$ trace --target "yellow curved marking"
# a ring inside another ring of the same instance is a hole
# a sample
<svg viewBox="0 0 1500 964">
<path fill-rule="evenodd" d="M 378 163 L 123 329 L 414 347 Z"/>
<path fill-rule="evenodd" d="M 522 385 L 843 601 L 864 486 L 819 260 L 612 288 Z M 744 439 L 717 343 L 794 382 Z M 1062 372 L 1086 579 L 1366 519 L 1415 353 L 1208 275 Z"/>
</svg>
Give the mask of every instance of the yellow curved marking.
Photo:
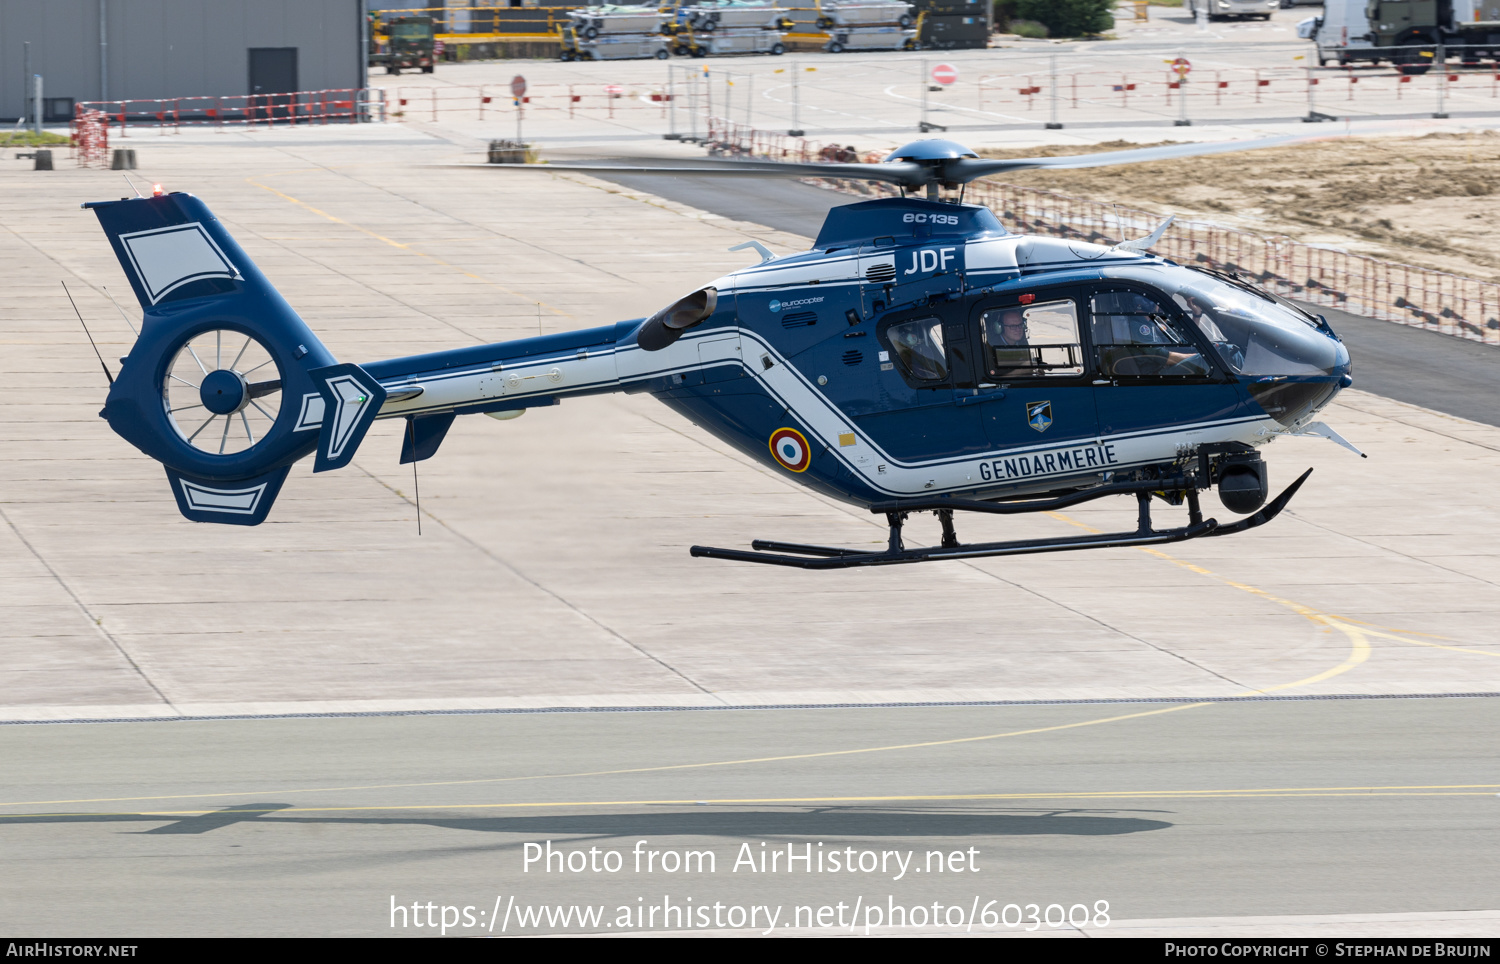
<svg viewBox="0 0 1500 964">
<path fill-rule="evenodd" d="M 559 317 L 574 319 L 571 314 L 547 303 L 523 294 L 515 290 L 413 247 L 410 243 L 402 243 L 322 210 L 310 204 L 258 181 L 253 176 L 245 181 L 291 203 L 332 222 L 346 226 L 391 246 L 408 252 L 448 268 L 464 276 L 505 292 L 528 304 L 539 305 Z"/>
<path fill-rule="evenodd" d="M 1205 575 L 1227 585 L 1290 609 L 1314 624 L 1337 629 L 1351 641 L 1351 653 L 1343 663 L 1315 675 L 1293 682 L 1251 690 L 1238 695 L 1260 694 L 1315 684 L 1349 671 L 1366 661 L 1371 654 L 1372 649 L 1365 630 L 1339 617 L 1272 594 L 1256 587 L 1221 576 L 1203 567 L 1179 559 L 1154 548 L 1140 547 L 1142 551 L 1199 574 Z"/>
<path fill-rule="evenodd" d="M 1341 664 L 1309 677 L 1284 684 L 1248 690 L 1235 695 L 1242 696 L 1257 695 L 1316 684 L 1349 671 L 1363 663 L 1371 656 L 1372 648 L 1366 634 L 1383 635 L 1356 625 L 1351 621 L 1274 595 L 1256 587 L 1227 578 L 1201 566 L 1182 560 L 1152 547 L 1136 547 L 1140 551 L 1164 560 L 1179 567 L 1216 580 L 1226 585 L 1260 597 L 1290 609 L 1314 624 L 1338 630 L 1350 639 L 1351 653 Z M 1100 531 L 1062 513 L 1046 512 L 1050 517 L 1096 534 Z"/>
<path fill-rule="evenodd" d="M 257 791 L 252 792 L 283 794 L 454 786 L 469 786 L 546 779 L 576 778 L 680 770 L 809 759 L 942 746 L 1058 731 L 1158 715 L 1209 705 L 1198 702 L 1180 704 L 1158 709 L 1077 722 L 976 736 L 894 745 L 732 760 L 569 773 L 464 780 Z M 29 801 L 0 803 L 0 806 L 29 806 L 105 802 L 125 802 L 137 800 L 196 799 L 220 797 L 245 796 L 245 791 L 229 793 L 186 794 Z"/>
<path fill-rule="evenodd" d="M 1091 726 L 1209 706 L 1213 702 L 1192 702 L 1141 712 L 1058 725 L 961 738 L 834 751 L 622 769 L 465 780 L 254 791 L 284 794 L 484 785 L 535 780 L 594 777 L 742 765 L 914 749 L 991 740 Z M 1339 630 L 1351 640 L 1351 654 L 1340 664 L 1310 677 L 1279 685 L 1243 691 L 1236 696 L 1254 696 L 1318 683 L 1351 670 L 1368 659 L 1372 650 L 1366 634 L 1384 635 L 1257 588 L 1222 577 L 1211 571 L 1149 547 L 1141 550 L 1185 568 L 1292 609 L 1312 622 Z M 204 799 L 245 796 L 245 792 L 202 794 L 182 794 L 30 801 L 0 803 L 2 807 L 181 799 Z M 1059 513 L 1045 513 L 1067 523 L 1092 532 L 1099 531 Z"/>
<path fill-rule="evenodd" d="M 807 805 L 811 804 L 1058 800 L 1219 799 L 1266 798 L 1457 796 L 1494 796 L 1500 784 L 1442 785 L 1204 789 L 1193 790 L 1041 791 L 1013 793 L 907 794 L 844 796 L 733 798 L 671 798 L 655 799 L 429 804 L 293 807 L 233 810 L 237 814 L 284 814 L 334 812 L 463 810 L 587 807 L 598 808 L 615 807 L 727 805 Z M 152 811 L 29 813 L 0 815 L 0 819 L 129 816 L 173 818 L 225 812 L 221 810 L 158 810 Z"/>
<path fill-rule="evenodd" d="M 1500 657 L 1500 652 L 1482 650 L 1446 645 L 1407 638 L 1403 636 L 1381 631 L 1366 629 L 1365 631 L 1372 635 L 1399 641 L 1414 645 L 1442 649 L 1456 652 L 1494 657 Z"/>
</svg>

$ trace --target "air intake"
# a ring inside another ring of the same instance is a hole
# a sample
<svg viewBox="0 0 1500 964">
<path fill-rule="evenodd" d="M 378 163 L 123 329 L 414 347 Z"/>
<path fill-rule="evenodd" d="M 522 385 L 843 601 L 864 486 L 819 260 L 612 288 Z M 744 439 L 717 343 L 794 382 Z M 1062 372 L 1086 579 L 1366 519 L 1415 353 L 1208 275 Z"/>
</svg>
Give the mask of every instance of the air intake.
<svg viewBox="0 0 1500 964">
<path fill-rule="evenodd" d="M 816 325 L 817 319 L 817 313 L 810 311 L 788 313 L 782 316 L 781 323 L 785 329 L 791 329 Z"/>
<path fill-rule="evenodd" d="M 848 366 L 852 366 L 859 365 L 863 360 L 863 353 L 858 350 L 851 350 L 843 353 L 842 358 L 843 363 Z"/>
<path fill-rule="evenodd" d="M 876 264 L 871 266 L 866 270 L 865 277 L 868 282 L 882 284 L 896 280 L 896 267 L 892 264 Z"/>
</svg>

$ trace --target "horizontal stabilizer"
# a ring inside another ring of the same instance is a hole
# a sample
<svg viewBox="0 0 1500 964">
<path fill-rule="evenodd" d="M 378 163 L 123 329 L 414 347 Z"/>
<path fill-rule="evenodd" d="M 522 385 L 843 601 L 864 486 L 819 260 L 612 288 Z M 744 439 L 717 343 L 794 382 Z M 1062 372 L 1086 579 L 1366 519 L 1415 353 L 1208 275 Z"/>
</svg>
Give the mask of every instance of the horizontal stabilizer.
<svg viewBox="0 0 1500 964">
<path fill-rule="evenodd" d="M 323 397 L 324 409 L 315 457 L 314 472 L 321 472 L 344 467 L 350 462 L 385 401 L 388 392 L 357 364 L 347 363 L 320 368 L 308 373 Z"/>
<path fill-rule="evenodd" d="M 435 454 L 457 416 L 452 411 L 433 415 L 417 416 L 408 416 L 400 462 L 402 464 L 429 459 Z"/>
<path fill-rule="evenodd" d="M 290 466 L 282 466 L 257 477 L 233 481 L 207 480 L 183 474 L 168 467 L 166 473 L 181 512 L 190 521 L 252 526 L 260 524 L 266 518 L 289 472 Z"/>
</svg>

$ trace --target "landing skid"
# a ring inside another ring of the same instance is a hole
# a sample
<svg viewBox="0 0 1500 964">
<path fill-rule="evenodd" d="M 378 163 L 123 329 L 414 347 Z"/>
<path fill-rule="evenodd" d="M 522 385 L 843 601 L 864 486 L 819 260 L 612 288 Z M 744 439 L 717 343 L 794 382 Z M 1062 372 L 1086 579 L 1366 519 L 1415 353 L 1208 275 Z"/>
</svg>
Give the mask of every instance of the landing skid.
<svg viewBox="0 0 1500 964">
<path fill-rule="evenodd" d="M 1266 524 L 1281 512 L 1311 474 L 1311 468 L 1258 512 L 1226 526 L 1202 517 L 1196 486 L 1187 480 L 1152 480 L 1117 484 L 1051 499 L 998 503 L 964 500 L 878 504 L 871 507 L 873 512 L 885 512 L 889 527 L 888 548 L 877 552 L 762 540 L 752 541 L 752 551 L 699 546 L 690 547 L 691 556 L 814 569 L 831 569 L 1065 551 L 1092 548 L 1149 546 L 1240 532 Z M 1138 501 L 1138 523 L 1136 531 L 1014 541 L 960 544 L 953 523 L 954 510 L 1009 514 L 1055 510 L 1109 495 L 1134 493 Z M 1155 531 L 1150 516 L 1152 492 L 1175 490 L 1184 491 L 1189 511 L 1189 525 Z M 906 548 L 902 536 L 903 525 L 911 512 L 934 511 L 943 527 L 943 538 L 940 546 Z"/>
</svg>

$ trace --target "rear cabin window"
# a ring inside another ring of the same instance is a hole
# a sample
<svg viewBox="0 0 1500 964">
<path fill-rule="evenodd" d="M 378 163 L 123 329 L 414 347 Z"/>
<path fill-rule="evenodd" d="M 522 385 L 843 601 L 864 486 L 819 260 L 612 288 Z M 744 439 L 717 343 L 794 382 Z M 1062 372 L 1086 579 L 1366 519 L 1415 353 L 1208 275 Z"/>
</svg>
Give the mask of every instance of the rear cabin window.
<svg viewBox="0 0 1500 964">
<path fill-rule="evenodd" d="M 941 321 L 934 316 L 895 325 L 887 330 L 887 336 L 891 344 L 896 359 L 911 378 L 918 380 L 941 380 L 947 377 L 948 371 Z"/>
<path fill-rule="evenodd" d="M 1132 291 L 1098 293 L 1091 298 L 1092 334 L 1102 373 L 1110 377 L 1202 377 L 1211 374 L 1212 369 L 1170 313 L 1151 297 Z"/>
<path fill-rule="evenodd" d="M 1077 308 L 1073 300 L 1060 300 L 1046 303 L 990 309 L 982 314 L 982 331 L 987 372 L 991 378 L 1008 378 L 1082 375 L 1083 369 Z"/>
</svg>

